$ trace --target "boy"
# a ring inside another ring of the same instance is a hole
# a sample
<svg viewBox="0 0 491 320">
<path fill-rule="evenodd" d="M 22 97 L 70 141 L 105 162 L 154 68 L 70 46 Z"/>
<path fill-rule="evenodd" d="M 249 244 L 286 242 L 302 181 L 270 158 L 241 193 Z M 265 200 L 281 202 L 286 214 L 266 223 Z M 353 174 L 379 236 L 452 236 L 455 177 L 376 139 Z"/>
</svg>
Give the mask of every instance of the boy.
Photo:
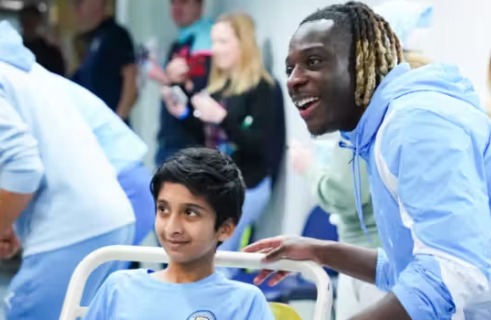
<svg viewBox="0 0 491 320">
<path fill-rule="evenodd" d="M 258 288 L 250 285 L 229 280 L 220 273 L 214 270 L 214 255 L 219 244 L 231 236 L 240 217 L 244 198 L 244 184 L 240 171 L 231 159 L 215 150 L 203 148 L 191 148 L 182 150 L 170 158 L 157 172 L 151 181 L 151 190 L 155 200 L 157 210 L 155 228 L 159 241 L 169 256 L 170 260 L 167 269 L 153 273 L 143 269 L 113 273 L 101 288 L 92 302 L 84 319 L 119 319 L 123 313 L 126 319 L 191 319 L 236 319 L 273 320 L 273 316 L 264 297 Z"/>
</svg>

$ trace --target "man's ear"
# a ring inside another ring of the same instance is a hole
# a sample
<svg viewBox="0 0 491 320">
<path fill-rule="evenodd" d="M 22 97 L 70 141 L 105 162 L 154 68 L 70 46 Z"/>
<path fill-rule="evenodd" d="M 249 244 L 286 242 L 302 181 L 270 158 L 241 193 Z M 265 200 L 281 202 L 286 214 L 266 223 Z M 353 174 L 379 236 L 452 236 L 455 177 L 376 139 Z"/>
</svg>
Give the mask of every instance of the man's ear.
<svg viewBox="0 0 491 320">
<path fill-rule="evenodd" d="M 229 237 L 230 238 L 235 230 L 235 223 L 233 223 L 232 219 L 228 219 L 219 227 L 218 231 L 219 241 L 222 242 L 226 241 Z"/>
</svg>

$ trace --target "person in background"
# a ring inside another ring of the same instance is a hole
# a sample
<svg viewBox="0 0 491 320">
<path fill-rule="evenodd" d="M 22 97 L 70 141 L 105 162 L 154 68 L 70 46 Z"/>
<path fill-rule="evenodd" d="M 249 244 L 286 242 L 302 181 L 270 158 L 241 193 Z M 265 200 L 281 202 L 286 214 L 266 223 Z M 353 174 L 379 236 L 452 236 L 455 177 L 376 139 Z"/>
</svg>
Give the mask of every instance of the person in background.
<svg viewBox="0 0 491 320">
<path fill-rule="evenodd" d="M 216 22 L 211 30 L 212 44 L 212 66 L 209 82 L 205 92 L 199 92 L 192 96 L 190 106 L 175 101 L 169 87 L 163 87 L 163 98 L 169 113 L 177 119 L 198 140 L 204 140 L 206 147 L 217 149 L 231 156 L 242 171 L 247 188 L 242 217 L 237 226 L 235 234 L 221 245 L 220 249 L 235 251 L 240 249 L 240 241 L 246 227 L 253 224 L 263 212 L 269 200 L 271 192 L 271 178 L 269 174 L 267 151 L 268 145 L 268 137 L 271 133 L 273 120 L 275 116 L 276 90 L 274 80 L 262 64 L 261 53 L 256 41 L 254 20 L 246 14 L 239 13 L 222 15 Z"/>
<path fill-rule="evenodd" d="M 342 243 L 295 237 L 280 237 L 262 240 L 245 249 L 250 252 L 267 251 L 265 263 L 281 259 L 312 260 L 353 277 L 376 285 L 387 293 L 383 299 L 350 318 L 354 320 L 375 319 L 491 319 L 491 313 L 491 232 L 490 187 L 491 179 L 489 142 L 491 138 L 491 122 L 480 106 L 479 96 L 468 79 L 464 78 L 453 65 L 432 64 L 412 69 L 404 60 L 399 40 L 386 21 L 362 2 L 348 2 L 330 6 L 313 13 L 303 20 L 291 40 L 286 64 L 289 94 L 312 135 L 340 131 L 347 141 L 342 146 L 352 149 L 355 203 L 362 228 L 366 230 L 361 199 L 360 161 L 367 161 L 374 216 L 379 232 L 381 246 L 378 250 Z M 285 276 L 281 271 L 270 279 L 274 285 Z M 257 278 L 257 282 L 263 281 L 271 272 L 263 270 Z"/>
<path fill-rule="evenodd" d="M 73 98 L 73 103 L 79 110 L 96 137 L 98 142 L 117 174 L 118 180 L 131 203 L 135 214 L 135 234 L 133 244 L 138 246 L 152 230 L 154 221 L 154 202 L 148 187 L 151 179 L 150 173 L 143 164 L 143 159 L 148 150 L 146 144 L 115 114 L 107 106 L 103 101 L 81 86 L 75 84 L 66 89 Z"/>
<path fill-rule="evenodd" d="M 22 35 L 24 44 L 28 49 L 32 51 L 36 58 L 37 62 L 51 72 L 64 76 L 66 73 L 65 61 L 62 53 L 59 47 L 51 42 L 43 35 L 41 31 L 43 24 L 43 14 L 35 3 L 30 5 L 24 6 L 19 13 L 19 18 L 22 31 Z"/>
<path fill-rule="evenodd" d="M 178 38 L 171 46 L 165 63 L 163 67 L 154 60 L 148 72 L 148 77 L 156 81 L 161 86 L 179 86 L 184 93 L 189 97 L 206 88 L 209 75 L 211 55 L 211 42 L 210 33 L 213 22 L 202 17 L 204 5 L 204 0 L 169 0 L 171 8 L 172 18 L 179 29 Z M 160 127 L 157 138 L 157 151 L 155 157 L 157 166 L 161 165 L 170 155 L 185 147 L 203 145 L 203 140 L 195 137 L 184 128 L 182 122 L 169 114 L 164 101 L 161 110 Z"/>
<path fill-rule="evenodd" d="M 370 248 L 376 248 L 380 246 L 378 232 L 373 214 L 372 204 L 368 182 L 368 169 L 365 162 L 360 163 L 361 200 L 367 234 L 360 227 L 354 196 L 354 187 L 351 170 L 350 162 L 353 156 L 351 150 L 339 148 L 337 144 L 323 144 L 317 143 L 318 147 L 313 149 L 295 142 L 291 146 L 290 155 L 294 170 L 308 180 L 321 207 L 327 212 L 331 213 L 332 220 L 336 222 L 340 241 L 354 245 Z M 433 9 L 431 5 L 404 1 L 390 1 L 377 6 L 373 9 L 382 15 L 391 25 L 404 46 L 409 44 L 409 39 L 418 28 L 429 28 L 431 24 Z M 346 320 L 360 312 L 384 297 L 385 293 L 374 285 L 340 273 L 337 287 L 336 318 L 340 320 Z M 407 48 L 404 52 L 406 61 L 414 68 L 424 65 L 428 59 L 421 53 Z M 315 159 L 321 159 L 322 163 L 318 163 Z M 321 154 L 315 154 L 314 150 Z"/>
<path fill-rule="evenodd" d="M 84 60 L 89 48 L 89 44 L 90 44 L 87 38 L 87 35 L 82 33 L 77 33 L 79 34 L 74 35 L 72 39 L 72 45 L 74 52 L 74 57 L 75 59 L 74 64 L 75 70 L 73 70 L 70 74 L 73 78 L 74 76 L 75 78 L 77 69 Z"/>
<path fill-rule="evenodd" d="M 4 302 L 4 309 L 8 320 L 58 319 L 70 278 L 77 264 L 92 251 L 107 245 L 133 244 L 135 216 L 128 198 L 118 182 L 115 171 L 109 162 L 86 120 L 75 105 L 79 98 L 72 89 L 76 84 L 47 70 L 35 62 L 35 57 L 22 43 L 21 36 L 5 21 L 0 24 L 0 131 L 0 258 L 8 258 L 22 246 L 23 250 L 22 265 L 10 284 Z M 115 261 L 106 264 L 92 273 L 85 288 L 83 303 L 88 304 L 98 288 L 110 272 L 126 267 L 126 262 Z"/>
<path fill-rule="evenodd" d="M 72 0 L 79 25 L 88 44 L 86 55 L 71 79 L 86 88 L 100 98 L 124 121 L 129 125 L 129 116 L 137 98 L 137 73 L 136 60 L 132 38 L 126 29 L 117 23 L 114 18 L 106 14 L 107 0 Z"/>
</svg>

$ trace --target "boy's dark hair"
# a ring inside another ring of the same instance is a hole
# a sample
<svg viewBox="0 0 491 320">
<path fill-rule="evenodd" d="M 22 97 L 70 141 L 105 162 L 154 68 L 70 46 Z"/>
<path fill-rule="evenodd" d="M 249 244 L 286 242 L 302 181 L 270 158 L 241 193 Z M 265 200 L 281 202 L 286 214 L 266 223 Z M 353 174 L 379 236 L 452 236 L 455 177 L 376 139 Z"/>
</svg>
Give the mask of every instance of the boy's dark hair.
<svg viewBox="0 0 491 320">
<path fill-rule="evenodd" d="M 216 218 L 215 229 L 217 230 L 225 221 L 230 220 L 233 224 L 237 224 L 241 216 L 245 195 L 245 184 L 240 171 L 232 159 L 216 150 L 205 148 L 188 148 L 180 151 L 171 157 L 158 169 L 151 182 L 150 187 L 154 199 L 157 200 L 158 195 L 164 183 L 168 182 L 181 184 L 190 190 L 193 194 L 204 198 L 216 213 Z"/>
</svg>

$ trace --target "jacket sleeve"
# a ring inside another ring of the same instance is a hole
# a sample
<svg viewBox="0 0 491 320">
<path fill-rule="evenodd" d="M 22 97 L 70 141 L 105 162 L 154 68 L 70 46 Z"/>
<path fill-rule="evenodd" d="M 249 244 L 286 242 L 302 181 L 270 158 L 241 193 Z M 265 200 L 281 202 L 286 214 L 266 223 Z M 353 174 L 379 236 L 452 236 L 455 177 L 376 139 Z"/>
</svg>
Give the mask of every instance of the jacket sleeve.
<svg viewBox="0 0 491 320">
<path fill-rule="evenodd" d="M 378 250 L 377 257 L 376 273 L 376 277 L 375 281 L 376 287 L 383 291 L 390 291 L 395 284 L 395 280 L 393 270 L 390 262 L 386 255 L 385 251 L 379 248 Z"/>
<path fill-rule="evenodd" d="M 400 273 L 392 290 L 413 319 L 463 319 L 463 310 L 482 296 L 489 287 L 491 231 L 491 221 L 483 146 L 479 146 L 474 136 L 464 128 L 443 116 L 427 110 L 414 109 L 397 114 L 387 127 L 381 141 L 381 156 L 393 178 L 398 197 L 401 221 L 411 234 L 414 246 L 412 251 L 413 255 L 405 269 Z M 376 282 L 383 287 L 391 283 L 379 278 Z M 395 251 L 398 243 L 393 243 Z"/>
<path fill-rule="evenodd" d="M 196 118 L 193 114 L 194 107 L 190 104 L 188 104 L 187 109 L 186 115 L 181 119 L 180 119 L 182 124 L 186 128 L 187 132 L 193 136 L 195 140 L 200 142 L 203 144 L 205 143 L 204 126 L 203 122 L 198 118 Z"/>
<path fill-rule="evenodd" d="M 212 45 L 211 36 L 211 26 L 200 29 L 197 33 L 195 33 L 191 49 L 191 54 L 188 62 L 190 70 L 189 73 L 193 83 L 193 87 L 192 94 L 197 93 L 205 89 L 208 83 L 211 69 L 212 54 L 211 49 Z"/>
<path fill-rule="evenodd" d="M 19 115 L 6 99 L 0 93 L 0 188 L 14 193 L 27 194 L 35 192 L 38 188 L 44 173 L 44 169 L 39 152 L 37 142 L 30 133 L 26 125 L 21 119 Z"/>
<path fill-rule="evenodd" d="M 274 86 L 262 80 L 258 86 L 253 90 L 244 95 L 236 97 L 231 105 L 227 105 L 228 113 L 220 125 L 225 130 L 228 135 L 229 139 L 241 149 L 251 153 L 265 152 L 267 136 L 274 112 L 276 95 Z M 241 115 L 240 108 L 244 108 L 248 111 L 245 119 L 241 119 Z"/>
</svg>

